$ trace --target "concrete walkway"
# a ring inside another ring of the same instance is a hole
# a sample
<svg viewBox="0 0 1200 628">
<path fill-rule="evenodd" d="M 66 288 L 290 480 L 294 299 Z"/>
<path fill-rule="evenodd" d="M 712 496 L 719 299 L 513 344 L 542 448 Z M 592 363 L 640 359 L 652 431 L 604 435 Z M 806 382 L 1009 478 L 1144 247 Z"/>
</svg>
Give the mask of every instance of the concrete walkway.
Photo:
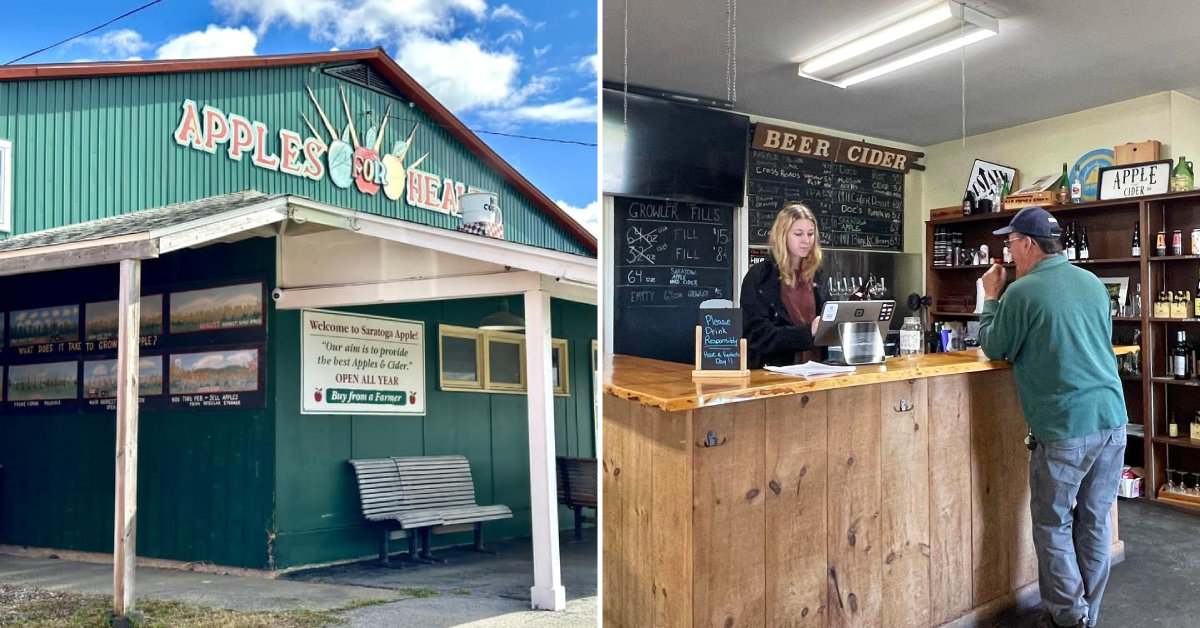
<svg viewBox="0 0 1200 628">
<path fill-rule="evenodd" d="M 221 575 L 144 567 L 137 569 L 137 598 L 184 602 L 204 606 L 244 611 L 275 611 L 305 609 L 327 611 L 371 601 L 382 602 L 339 613 L 352 627 L 426 627 L 461 626 L 496 628 L 519 626 L 555 628 L 595 627 L 598 615 L 596 546 L 594 533 L 580 543 L 569 543 L 567 534 L 561 549 L 563 576 L 568 596 L 568 609 L 560 614 L 529 610 L 529 589 L 532 584 L 531 548 L 527 539 L 493 544 L 496 555 L 480 554 L 463 549 L 442 550 L 446 565 L 406 565 L 401 569 L 385 568 L 372 561 L 293 574 L 276 579 Z M 18 557 L 0 554 L 0 584 L 91 594 L 111 595 L 112 565 L 43 558 Z"/>
<path fill-rule="evenodd" d="M 596 545 L 593 530 L 582 543 L 569 542 L 571 535 L 564 533 L 560 547 L 563 579 L 568 599 L 567 610 L 558 614 L 529 610 L 529 590 L 532 585 L 532 550 L 527 541 L 505 542 L 489 546 L 498 554 L 489 555 L 458 548 L 435 553 L 447 563 L 438 565 L 413 565 L 408 563 L 401 569 L 384 568 L 374 561 L 323 569 L 287 576 L 299 582 L 377 588 L 410 596 L 414 593 L 430 597 L 411 597 L 392 603 L 357 609 L 347 614 L 351 626 L 441 627 L 460 626 L 499 628 L 510 626 L 561 627 L 595 627 L 598 614 Z"/>
</svg>

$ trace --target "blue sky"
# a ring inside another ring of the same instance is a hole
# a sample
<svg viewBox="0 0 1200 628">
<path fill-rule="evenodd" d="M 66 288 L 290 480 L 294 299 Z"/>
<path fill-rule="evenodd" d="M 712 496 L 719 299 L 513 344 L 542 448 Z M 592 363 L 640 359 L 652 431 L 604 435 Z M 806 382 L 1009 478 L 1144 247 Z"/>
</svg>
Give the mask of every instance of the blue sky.
<svg viewBox="0 0 1200 628">
<path fill-rule="evenodd" d="M 30 63 L 294 53 L 381 46 L 472 129 L 596 143 L 597 18 L 595 1 L 492 0 L 166 0 L 81 39 L 20 62 Z M 480 137 L 549 196 L 595 232 L 598 218 L 596 175 L 597 155 L 595 147 L 525 140 L 480 133 Z M 13 2 L 4 8 L 5 18 L 0 26 L 0 64 L 97 25 L 138 6 L 147 0 L 58 0 L 50 11 L 43 2 Z"/>
</svg>

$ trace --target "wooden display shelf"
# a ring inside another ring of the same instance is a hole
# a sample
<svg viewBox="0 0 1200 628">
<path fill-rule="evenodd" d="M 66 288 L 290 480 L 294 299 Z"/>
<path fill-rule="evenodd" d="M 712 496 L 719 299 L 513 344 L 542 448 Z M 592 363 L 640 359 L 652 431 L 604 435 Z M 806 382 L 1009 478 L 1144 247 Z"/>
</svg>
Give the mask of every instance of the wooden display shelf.
<svg viewBox="0 0 1200 628">
<path fill-rule="evenodd" d="M 930 310 L 930 315 L 936 317 L 959 318 L 978 318 L 981 314 L 966 312 L 951 312 L 934 310 Z"/>
<path fill-rule="evenodd" d="M 1121 257 L 1119 258 L 1105 258 L 1081 260 L 1072 261 L 1073 264 L 1080 265 L 1096 265 L 1115 264 L 1140 263 L 1141 259 L 1140 257 Z"/>
<path fill-rule="evenodd" d="M 1181 386 L 1200 387 L 1200 380 L 1194 379 L 1177 380 L 1172 377 L 1152 377 L 1150 381 L 1157 383 Z"/>
<path fill-rule="evenodd" d="M 990 265 L 962 265 L 958 266 L 930 266 L 930 270 L 937 271 L 953 271 L 974 270 L 982 272 L 986 272 L 990 267 Z M 1010 263 L 1008 264 L 1003 264 L 1004 267 L 1011 268 L 1016 265 Z"/>
<path fill-rule="evenodd" d="M 1167 493 L 1163 493 L 1151 500 L 1189 511 L 1193 513 L 1200 513 L 1200 501 L 1191 501 L 1195 499 L 1180 495 Z"/>
<path fill-rule="evenodd" d="M 1137 210 L 1143 199 L 1124 199 L 1100 201 L 1094 201 L 1076 204 L 1054 205 L 1042 206 L 1053 214 L 1068 213 L 1090 210 L 1125 206 L 1126 210 Z M 927 222 L 938 226 L 950 224 L 976 222 L 992 220 L 1009 220 L 1020 210 L 1007 210 L 1009 211 L 994 212 L 949 218 L 931 220 Z"/>
<path fill-rule="evenodd" d="M 1130 291 L 1139 282 L 1143 288 L 1143 300 L 1157 290 L 1196 290 L 1195 270 L 1200 255 L 1156 256 L 1154 236 L 1164 228 L 1168 234 L 1176 228 L 1200 226 L 1200 189 L 1154 196 L 1046 207 L 1068 229 L 1068 222 L 1087 231 L 1095 259 L 1076 260 L 1072 263 L 1099 276 L 1127 277 Z M 1182 456 L 1200 456 L 1200 446 L 1192 446 L 1191 440 L 1153 440 L 1154 425 L 1164 423 L 1163 413 L 1181 409 L 1196 411 L 1195 389 L 1200 388 L 1200 380 L 1175 380 L 1169 377 L 1153 378 L 1154 372 L 1145 368 L 1140 376 L 1122 375 L 1129 415 L 1145 418 L 1147 437 L 1130 445 L 1130 459 L 1146 469 L 1146 500 L 1159 501 L 1153 490 L 1164 483 L 1164 459 L 1169 449 Z M 1113 317 L 1113 328 L 1126 335 L 1136 326 L 1144 332 L 1141 344 L 1148 353 L 1142 364 L 1161 364 L 1173 343 L 1173 332 L 1186 329 L 1190 335 L 1199 330 L 1200 315 L 1188 319 L 1157 318 L 1148 303 L 1140 316 Z M 927 270 L 944 270 L 930 267 L 935 232 L 948 231 L 961 233 L 964 242 L 986 243 L 996 251 L 1000 238 L 990 232 L 1008 223 L 1016 212 L 1009 211 L 981 215 L 949 217 L 925 221 Z M 975 282 L 980 266 L 925 273 L 926 293 L 935 303 L 954 303 L 947 297 L 969 297 L 976 292 Z M 978 314 L 943 311 L 931 308 L 929 317 L 936 321 L 979 321 Z M 1129 256 L 1129 246 L 1135 223 L 1141 235 L 1142 257 Z M 1200 514 L 1200 506 L 1189 506 L 1188 511 Z"/>
<path fill-rule="evenodd" d="M 1195 261 L 1200 260 L 1200 255 L 1181 255 L 1177 256 L 1171 255 L 1166 256 L 1152 256 L 1148 259 L 1153 262 L 1191 261 Z"/>
<path fill-rule="evenodd" d="M 1188 437 L 1154 436 L 1152 440 L 1157 443 L 1168 444 L 1166 445 L 1177 446 L 1194 449 L 1200 449 L 1200 440 L 1194 440 Z"/>
</svg>

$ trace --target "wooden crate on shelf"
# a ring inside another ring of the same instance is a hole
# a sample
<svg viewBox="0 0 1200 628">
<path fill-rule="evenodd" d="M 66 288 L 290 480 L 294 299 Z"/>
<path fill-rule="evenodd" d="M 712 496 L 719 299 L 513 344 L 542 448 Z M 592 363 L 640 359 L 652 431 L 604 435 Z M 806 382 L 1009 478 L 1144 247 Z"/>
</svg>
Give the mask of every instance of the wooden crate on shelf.
<svg viewBox="0 0 1200 628">
<path fill-rule="evenodd" d="M 1042 206 L 1043 208 L 1052 209 L 1058 205 L 1055 202 L 1055 193 L 1050 191 L 1045 191 L 1022 194 L 1015 194 L 1004 197 L 1003 206 L 1006 211 L 1015 211 L 1028 206 Z"/>
<path fill-rule="evenodd" d="M 940 220 L 959 217 L 963 216 L 962 205 L 954 205 L 940 208 L 934 208 L 930 210 L 930 220 Z"/>
<path fill-rule="evenodd" d="M 1131 164 L 1159 160 L 1161 152 L 1161 142 L 1154 140 L 1147 140 L 1143 142 L 1130 143 L 1114 146 L 1114 165 Z"/>
</svg>

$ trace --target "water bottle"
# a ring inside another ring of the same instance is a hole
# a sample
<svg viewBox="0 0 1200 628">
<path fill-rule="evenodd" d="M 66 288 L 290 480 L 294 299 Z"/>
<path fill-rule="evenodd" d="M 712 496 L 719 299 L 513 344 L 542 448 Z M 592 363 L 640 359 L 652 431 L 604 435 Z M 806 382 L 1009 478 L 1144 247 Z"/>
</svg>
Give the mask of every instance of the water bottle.
<svg viewBox="0 0 1200 628">
<path fill-rule="evenodd" d="M 923 336 L 921 323 L 919 317 L 905 317 L 903 326 L 900 331 L 900 355 L 907 357 L 913 357 L 921 353 L 921 345 Z"/>
</svg>

